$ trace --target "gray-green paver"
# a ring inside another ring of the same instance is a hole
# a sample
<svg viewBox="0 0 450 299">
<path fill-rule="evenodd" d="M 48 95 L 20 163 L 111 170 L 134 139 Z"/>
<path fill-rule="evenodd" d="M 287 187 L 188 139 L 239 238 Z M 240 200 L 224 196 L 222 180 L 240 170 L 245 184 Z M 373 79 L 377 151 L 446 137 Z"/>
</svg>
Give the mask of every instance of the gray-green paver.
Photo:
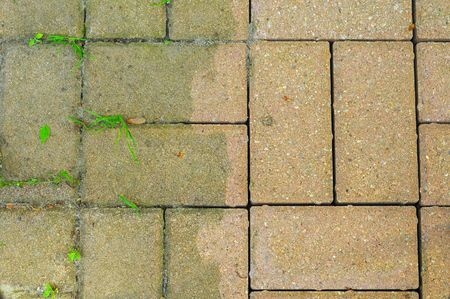
<svg viewBox="0 0 450 299">
<path fill-rule="evenodd" d="M 166 213 L 166 249 L 167 271 L 167 299 L 178 298 L 236 298 L 248 298 L 248 211 L 240 209 L 169 209 Z"/>
<path fill-rule="evenodd" d="M 81 218 L 81 276 L 82 285 L 81 294 L 82 298 L 151 298 L 160 299 L 162 295 L 163 273 L 163 217 L 162 210 L 153 209 L 143 210 L 138 214 L 131 210 L 119 209 L 91 209 L 82 211 Z"/>
</svg>

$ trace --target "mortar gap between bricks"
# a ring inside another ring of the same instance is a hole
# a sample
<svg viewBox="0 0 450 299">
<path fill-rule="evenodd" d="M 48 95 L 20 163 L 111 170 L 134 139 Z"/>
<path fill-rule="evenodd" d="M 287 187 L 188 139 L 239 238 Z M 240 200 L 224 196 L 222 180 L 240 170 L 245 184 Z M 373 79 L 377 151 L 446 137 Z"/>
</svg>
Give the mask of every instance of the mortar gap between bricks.
<svg viewBox="0 0 450 299">
<path fill-rule="evenodd" d="M 333 191 L 332 189 L 333 198 L 332 205 L 337 205 L 336 180 L 336 162 L 335 151 L 336 153 L 335 146 L 335 128 L 334 105 L 334 67 L 333 52 L 333 48 L 334 42 L 329 42 L 330 59 L 329 63 L 330 67 L 329 66 L 330 72 L 330 101 L 331 123 L 332 149 L 332 185 Z"/>
<path fill-rule="evenodd" d="M 163 208 L 163 260 L 163 269 L 161 286 L 162 290 L 162 294 L 163 298 L 167 298 L 168 278 L 168 235 L 166 229 L 167 231 L 167 223 L 166 214 L 167 208 Z"/>
</svg>

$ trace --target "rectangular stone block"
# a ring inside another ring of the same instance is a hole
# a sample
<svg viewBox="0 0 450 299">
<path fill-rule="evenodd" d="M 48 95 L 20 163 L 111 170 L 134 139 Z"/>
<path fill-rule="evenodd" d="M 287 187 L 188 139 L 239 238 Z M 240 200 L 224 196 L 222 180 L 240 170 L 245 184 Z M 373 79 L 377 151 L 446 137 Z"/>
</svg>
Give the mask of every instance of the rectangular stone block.
<svg viewBox="0 0 450 299">
<path fill-rule="evenodd" d="M 0 188 L 0 205 L 8 203 L 12 203 L 16 202 L 21 203 L 29 203 L 34 205 L 57 204 L 65 204 L 69 203 L 74 204 L 78 197 L 77 190 L 66 184 L 57 185 L 49 183 L 50 184 L 41 184 L 33 186 L 13 187 L 6 187 Z"/>
<path fill-rule="evenodd" d="M 419 120 L 422 122 L 450 122 L 450 43 L 419 43 L 416 48 L 417 56 L 417 64 L 418 106 Z"/>
<path fill-rule="evenodd" d="M 448 299 L 450 296 L 450 284 L 449 286 L 450 275 L 450 208 L 430 207 L 432 208 L 423 208 L 420 210 L 421 214 L 421 231 L 422 267 L 421 271 L 422 283 L 422 295 L 424 299 Z"/>
<path fill-rule="evenodd" d="M 81 86 L 80 73 L 75 67 L 77 60 L 71 48 L 63 45 L 54 46 L 50 45 L 40 45 L 33 48 L 23 45 L 9 44 L 2 49 L 2 58 L 4 62 L 4 66 L 1 71 L 2 85 L 2 93 L 0 97 L 0 146 L 2 170 L 1 174 L 6 179 L 14 179 L 25 180 L 34 177 L 46 178 L 54 175 L 63 169 L 71 170 L 75 167 L 78 155 L 79 130 L 66 119 L 75 113 L 80 101 Z M 40 128 L 46 124 L 51 128 L 51 136 L 45 144 L 40 143 Z"/>
<path fill-rule="evenodd" d="M 6 296 L 11 293 L 17 294 L 30 292 L 35 293 L 47 283 L 54 284 L 62 293 L 74 291 L 76 283 L 75 276 L 76 268 L 67 258 L 68 251 L 74 246 L 74 236 L 76 211 L 71 209 L 63 210 L 56 209 L 44 210 L 29 210 L 21 208 L 13 209 L 0 209 L 0 294 L 10 298 L 17 298 Z"/>
<path fill-rule="evenodd" d="M 421 189 L 421 205 L 450 205 L 450 125 L 443 125 L 431 124 L 429 125 L 422 125 L 419 127 L 420 141 Z"/>
<path fill-rule="evenodd" d="M 245 122 L 247 117 L 247 91 L 246 48 L 245 44 L 199 45 L 175 43 L 171 45 L 157 44 L 124 44 L 97 43 L 88 45 L 88 53 L 96 59 L 88 59 L 86 63 L 84 101 L 85 107 L 104 114 L 123 114 L 128 117 L 144 117 L 150 122 Z"/>
<path fill-rule="evenodd" d="M 333 199 L 332 156 L 331 104 L 330 89 L 330 55 L 328 42 L 258 42 L 251 48 L 252 66 L 250 94 L 251 128 L 251 195 L 253 203 L 330 203 Z"/>
<path fill-rule="evenodd" d="M 419 40 L 446 40 L 450 39 L 450 2 L 447 0 L 415 0 L 416 10 L 416 24 L 417 36 Z"/>
<path fill-rule="evenodd" d="M 343 291 L 339 292 L 333 291 L 309 292 L 289 292 L 264 291 L 260 292 L 251 292 L 251 299 L 419 299 L 418 293 L 412 292 L 370 292 L 366 291 L 362 292 L 354 291 Z"/>
<path fill-rule="evenodd" d="M 289 290 L 298 289 L 316 290 L 331 289 L 413 289 L 418 287 L 417 226 L 416 211 L 414 207 L 351 207 L 272 207 L 264 206 L 251 208 L 251 269 L 250 273 L 252 288 L 256 290 L 271 289 Z"/>
<path fill-rule="evenodd" d="M 166 213 L 166 234 L 167 249 L 166 254 L 168 279 L 167 284 L 167 293 L 165 298 L 171 299 L 176 298 L 248 298 L 248 215 L 246 210 L 236 209 L 169 209 Z"/>
<path fill-rule="evenodd" d="M 84 137 L 84 150 L 86 161 L 86 171 L 83 183 L 84 202 L 96 205 L 119 205 L 118 195 L 123 194 L 145 206 L 164 205 L 225 206 L 245 206 L 247 202 L 247 136 L 246 126 L 182 125 L 156 126 L 131 127 L 131 131 L 137 142 L 139 162 L 133 162 L 125 142 L 115 143 L 118 131 L 91 132 Z"/>
<path fill-rule="evenodd" d="M 83 33 L 83 12 L 82 1 L 76 0 L 42 0 L 38 1 L 20 0 L 2 0 L 0 3 L 1 18 L 0 19 L 0 38 L 30 38 L 39 32 L 51 34 L 63 34 L 81 37 Z"/>
<path fill-rule="evenodd" d="M 266 39 L 326 39 L 330 40 L 357 39 L 374 40 L 381 39 L 408 40 L 413 36 L 409 26 L 412 22 L 412 13 L 411 0 L 389 0 L 355 1 L 351 0 L 331 1 L 314 0 L 310 1 L 286 0 L 252 0 L 252 17 L 255 28 L 256 37 Z"/>
<path fill-rule="evenodd" d="M 166 27 L 166 19 L 165 6 L 153 6 L 149 4 L 160 0 L 155 0 L 144 1 L 140 0 L 116 0 L 112 1 L 92 0 L 86 0 L 86 33 L 89 38 L 164 38 Z"/>
<path fill-rule="evenodd" d="M 173 2 L 170 8 L 169 29 L 171 39 L 179 40 L 182 39 L 186 40 L 193 39 L 230 40 L 246 40 L 248 35 L 249 13 L 249 0 L 179 0 Z"/>
<path fill-rule="evenodd" d="M 146 209 L 137 214 L 130 210 L 116 209 L 82 210 L 80 234 L 82 249 L 81 270 L 82 288 L 81 293 L 83 298 L 153 298 L 158 299 L 162 297 L 163 271 L 163 217 L 162 210 L 152 209 Z"/>
<path fill-rule="evenodd" d="M 417 140 L 416 131 L 413 53 L 412 44 L 408 42 L 338 42 L 333 45 L 334 61 L 334 96 L 336 183 L 337 201 L 344 203 L 412 203 L 418 201 L 418 192 Z"/>
</svg>

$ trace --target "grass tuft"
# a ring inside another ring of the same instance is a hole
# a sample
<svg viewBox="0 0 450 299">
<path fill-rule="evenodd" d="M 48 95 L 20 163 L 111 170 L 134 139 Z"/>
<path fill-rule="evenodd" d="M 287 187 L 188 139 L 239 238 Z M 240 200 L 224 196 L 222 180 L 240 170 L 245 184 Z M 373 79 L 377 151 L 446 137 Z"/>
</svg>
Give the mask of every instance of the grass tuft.
<svg viewBox="0 0 450 299">
<path fill-rule="evenodd" d="M 95 119 L 87 123 L 82 120 L 72 116 L 68 119 L 75 124 L 80 126 L 88 130 L 99 130 L 119 128 L 118 135 L 115 142 L 119 142 L 122 137 L 124 136 L 129 151 L 131 156 L 134 161 L 139 161 L 137 155 L 137 145 L 136 141 L 130 131 L 128 125 L 126 121 L 122 115 L 108 115 L 110 116 L 101 115 L 93 111 L 85 110 L 91 116 Z"/>
<path fill-rule="evenodd" d="M 69 261 L 74 263 L 75 262 L 81 260 L 81 252 L 78 250 L 74 248 L 73 248 L 69 251 L 68 256 Z"/>
<path fill-rule="evenodd" d="M 133 202 L 123 195 L 118 195 L 119 199 L 127 206 L 137 213 L 140 213 L 141 211 L 139 207 Z"/>
<path fill-rule="evenodd" d="M 56 297 L 59 292 L 58 288 L 57 288 L 50 283 L 46 283 L 44 286 L 43 294 L 42 294 L 44 298 L 52 298 L 52 299 L 56 298 Z"/>
<path fill-rule="evenodd" d="M 26 180 L 6 180 L 0 176 L 0 188 L 9 187 L 19 187 L 21 188 L 25 186 L 32 186 L 40 184 L 46 184 L 50 183 L 58 185 L 65 183 L 73 187 L 78 186 L 78 180 L 71 175 L 67 170 L 62 170 L 49 179 L 33 178 Z"/>
<path fill-rule="evenodd" d="M 51 135 L 51 129 L 49 125 L 45 124 L 40 129 L 40 138 L 41 144 L 45 144 L 50 137 Z"/>
<path fill-rule="evenodd" d="M 162 6 L 167 5 L 173 2 L 171 1 L 173 0 L 161 0 L 158 2 L 154 3 L 150 3 L 151 6 Z"/>
</svg>

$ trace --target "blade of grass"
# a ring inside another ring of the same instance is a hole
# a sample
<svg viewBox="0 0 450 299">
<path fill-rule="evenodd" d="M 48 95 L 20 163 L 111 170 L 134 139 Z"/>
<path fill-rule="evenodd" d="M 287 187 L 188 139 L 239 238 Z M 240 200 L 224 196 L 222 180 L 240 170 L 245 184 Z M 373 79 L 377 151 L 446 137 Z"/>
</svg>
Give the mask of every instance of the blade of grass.
<svg viewBox="0 0 450 299">
<path fill-rule="evenodd" d="M 140 209 L 135 203 L 131 201 L 123 195 L 118 195 L 119 199 L 127 206 L 133 210 L 137 213 L 140 213 L 141 210 Z"/>
</svg>

